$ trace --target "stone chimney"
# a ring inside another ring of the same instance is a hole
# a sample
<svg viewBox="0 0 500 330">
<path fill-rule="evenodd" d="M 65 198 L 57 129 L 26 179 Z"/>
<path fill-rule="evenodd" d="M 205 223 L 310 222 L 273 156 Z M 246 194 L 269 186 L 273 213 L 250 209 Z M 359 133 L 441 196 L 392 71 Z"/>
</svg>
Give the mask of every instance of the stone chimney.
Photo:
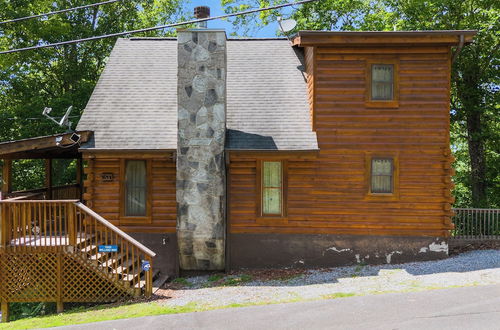
<svg viewBox="0 0 500 330">
<path fill-rule="evenodd" d="M 225 266 L 225 169 L 224 150 L 226 126 L 226 35 L 224 30 L 200 29 L 178 30 L 178 131 L 177 164 L 177 231 L 180 267 L 183 270 L 223 270 Z"/>
</svg>

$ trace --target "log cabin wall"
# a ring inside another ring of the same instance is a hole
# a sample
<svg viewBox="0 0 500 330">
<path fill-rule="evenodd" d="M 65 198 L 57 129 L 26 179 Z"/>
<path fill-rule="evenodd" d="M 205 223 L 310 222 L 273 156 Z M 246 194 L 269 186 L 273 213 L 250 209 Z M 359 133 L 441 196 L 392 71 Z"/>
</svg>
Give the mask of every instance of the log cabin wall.
<svg viewBox="0 0 500 330">
<path fill-rule="evenodd" d="M 83 158 L 85 163 L 84 174 L 84 203 L 93 210 L 149 248 L 156 252 L 157 256 L 153 259 L 153 266 L 164 274 L 176 277 L 179 273 L 176 228 L 176 174 L 175 157 L 173 152 L 142 152 L 138 151 L 126 152 L 102 152 L 83 151 Z M 145 219 L 128 219 L 123 216 L 123 196 L 124 168 L 126 160 L 145 160 L 147 164 L 148 185 L 149 185 L 147 205 L 149 216 Z"/>
<path fill-rule="evenodd" d="M 349 47 L 314 46 L 305 48 L 309 93 L 313 110 L 313 120 L 320 150 L 317 159 L 302 160 L 290 158 L 288 162 L 286 214 L 282 223 L 259 221 L 258 214 L 259 193 L 257 171 L 260 157 L 238 152 L 231 152 L 229 170 L 229 221 L 231 234 L 318 234 L 445 238 L 451 228 L 451 191 L 452 159 L 449 143 L 449 104 L 451 56 L 449 45 L 435 46 Z M 398 104 L 389 108 L 367 106 L 368 63 L 373 59 L 380 61 L 388 60 L 398 64 Z M 395 159 L 395 190 L 393 196 L 369 196 L 369 159 L 373 156 L 389 156 Z M 243 247 L 233 239 L 233 260 Z"/>
<path fill-rule="evenodd" d="M 175 233 L 177 212 L 175 191 L 176 187 L 175 172 L 175 162 L 172 158 L 172 153 L 157 154 L 136 152 L 132 153 L 107 153 L 101 152 L 97 153 L 86 152 L 82 155 L 86 163 L 84 170 L 86 176 L 84 182 L 84 200 L 87 206 L 121 229 L 127 232 L 160 233 Z M 150 198 L 149 205 L 151 219 L 146 221 L 136 220 L 130 221 L 120 215 L 120 209 L 122 196 L 120 185 L 124 174 L 123 161 L 127 159 L 145 159 L 148 163 L 148 174 L 151 187 L 149 191 Z"/>
</svg>

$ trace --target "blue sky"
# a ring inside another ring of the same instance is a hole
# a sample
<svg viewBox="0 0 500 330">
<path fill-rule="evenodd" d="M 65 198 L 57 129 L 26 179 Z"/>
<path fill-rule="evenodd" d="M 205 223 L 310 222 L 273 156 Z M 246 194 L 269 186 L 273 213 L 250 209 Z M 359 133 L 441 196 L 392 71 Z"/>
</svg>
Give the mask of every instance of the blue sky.
<svg viewBox="0 0 500 330">
<path fill-rule="evenodd" d="M 194 7 L 203 5 L 211 7 L 211 16 L 217 16 L 225 14 L 220 3 L 220 0 L 192 0 L 186 4 L 186 8 L 190 11 L 192 11 Z M 276 32 L 278 29 L 278 22 L 274 22 L 263 28 L 248 36 L 252 37 L 276 37 Z M 227 21 L 220 20 L 208 21 L 208 28 L 220 28 L 225 29 L 228 35 L 233 31 L 233 27 L 231 23 Z"/>
</svg>

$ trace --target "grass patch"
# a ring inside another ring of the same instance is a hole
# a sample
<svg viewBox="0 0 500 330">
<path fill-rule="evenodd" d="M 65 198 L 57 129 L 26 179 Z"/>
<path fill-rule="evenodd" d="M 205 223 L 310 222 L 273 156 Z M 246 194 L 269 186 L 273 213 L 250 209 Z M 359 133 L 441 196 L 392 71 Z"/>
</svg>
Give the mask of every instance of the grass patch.
<svg viewBox="0 0 500 330">
<path fill-rule="evenodd" d="M 292 299 L 263 301 L 244 303 L 236 303 L 220 306 L 205 305 L 198 303 L 191 303 L 181 306 L 166 306 L 157 302 L 137 303 L 130 303 L 115 307 L 109 307 L 109 305 L 103 305 L 90 308 L 83 310 L 79 308 L 55 315 L 24 319 L 10 322 L 5 324 L 0 323 L 0 329 L 8 329 L 15 330 L 37 328 L 45 328 L 69 325 L 80 324 L 112 320 L 134 318 L 148 316 L 185 313 L 206 311 L 220 309 L 242 307 L 256 306 L 303 301 L 303 299 L 297 298 L 290 298 Z"/>
<path fill-rule="evenodd" d="M 251 281 L 252 279 L 251 275 L 243 274 L 239 276 L 232 276 L 225 278 L 223 282 L 221 284 L 225 286 L 234 286 L 246 283 Z"/>
<path fill-rule="evenodd" d="M 321 296 L 322 299 L 334 299 L 341 298 L 352 297 L 356 295 L 355 293 L 347 293 L 339 292 L 337 293 L 336 293 L 324 295 Z"/>
<path fill-rule="evenodd" d="M 177 284 L 179 284 L 185 286 L 191 286 L 192 284 L 186 279 L 182 277 L 177 277 L 179 278 L 175 278 L 172 282 L 172 283 Z"/>
<path fill-rule="evenodd" d="M 194 303 L 176 307 L 165 306 L 155 302 L 149 302 L 147 303 L 140 303 L 126 304 L 115 307 L 110 307 L 106 305 L 98 306 L 83 310 L 79 308 L 55 315 L 33 318 L 24 319 L 17 321 L 10 322 L 6 324 L 0 324 L 0 329 L 20 329 L 43 328 L 103 321 L 108 320 L 113 320 L 127 318 L 132 318 L 155 315 L 183 313 L 198 311 L 203 310 L 202 307 Z"/>
<path fill-rule="evenodd" d="M 208 279 L 209 282 L 216 282 L 221 280 L 224 276 L 221 274 L 216 274 L 209 276 Z"/>
<path fill-rule="evenodd" d="M 23 319 L 5 324 L 0 324 L 0 329 L 20 329 L 43 328 L 95 322 L 147 316 L 196 312 L 198 312 L 220 309 L 268 305 L 282 303 L 287 303 L 311 301 L 316 301 L 324 299 L 334 299 L 373 294 L 412 292 L 459 287 L 473 286 L 475 285 L 453 285 L 443 287 L 425 286 L 418 288 L 410 288 L 403 290 L 372 291 L 367 293 L 361 294 L 346 292 L 341 292 L 324 295 L 312 298 L 304 298 L 300 296 L 293 297 L 286 299 L 264 300 L 245 303 L 234 303 L 226 305 L 209 305 L 198 302 L 194 302 L 181 306 L 169 306 L 159 302 L 125 303 L 119 306 L 113 305 L 102 305 L 88 308 L 80 307 L 70 310 L 61 314 Z M 247 275 L 242 279 L 240 275 L 237 279 L 232 280 L 239 284 L 243 280 L 250 281 L 251 277 Z"/>
<path fill-rule="evenodd" d="M 354 272 L 358 273 L 361 272 L 361 271 L 365 265 L 361 264 L 359 264 L 355 267 Z"/>
</svg>

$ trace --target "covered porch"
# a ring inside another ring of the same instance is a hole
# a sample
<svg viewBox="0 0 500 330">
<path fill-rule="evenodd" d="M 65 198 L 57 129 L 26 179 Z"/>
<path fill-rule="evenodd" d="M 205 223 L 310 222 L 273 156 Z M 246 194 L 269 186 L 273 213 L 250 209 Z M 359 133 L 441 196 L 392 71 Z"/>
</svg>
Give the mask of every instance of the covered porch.
<svg viewBox="0 0 500 330">
<path fill-rule="evenodd" d="M 81 144 L 87 142 L 92 136 L 92 131 L 80 131 L 26 139 L 0 143 L 0 158 L 2 162 L 1 188 L 0 193 L 0 200 L 18 200 L 22 199 L 37 200 L 81 200 L 82 192 L 82 184 L 83 166 L 81 154 L 77 151 Z M 13 163 L 18 160 L 26 160 L 24 159 L 39 160 L 43 160 L 43 187 L 39 187 L 27 189 L 15 189 L 13 182 Z M 61 185 L 54 182 L 54 162 L 59 160 L 76 160 L 76 174 L 73 182 Z"/>
</svg>

